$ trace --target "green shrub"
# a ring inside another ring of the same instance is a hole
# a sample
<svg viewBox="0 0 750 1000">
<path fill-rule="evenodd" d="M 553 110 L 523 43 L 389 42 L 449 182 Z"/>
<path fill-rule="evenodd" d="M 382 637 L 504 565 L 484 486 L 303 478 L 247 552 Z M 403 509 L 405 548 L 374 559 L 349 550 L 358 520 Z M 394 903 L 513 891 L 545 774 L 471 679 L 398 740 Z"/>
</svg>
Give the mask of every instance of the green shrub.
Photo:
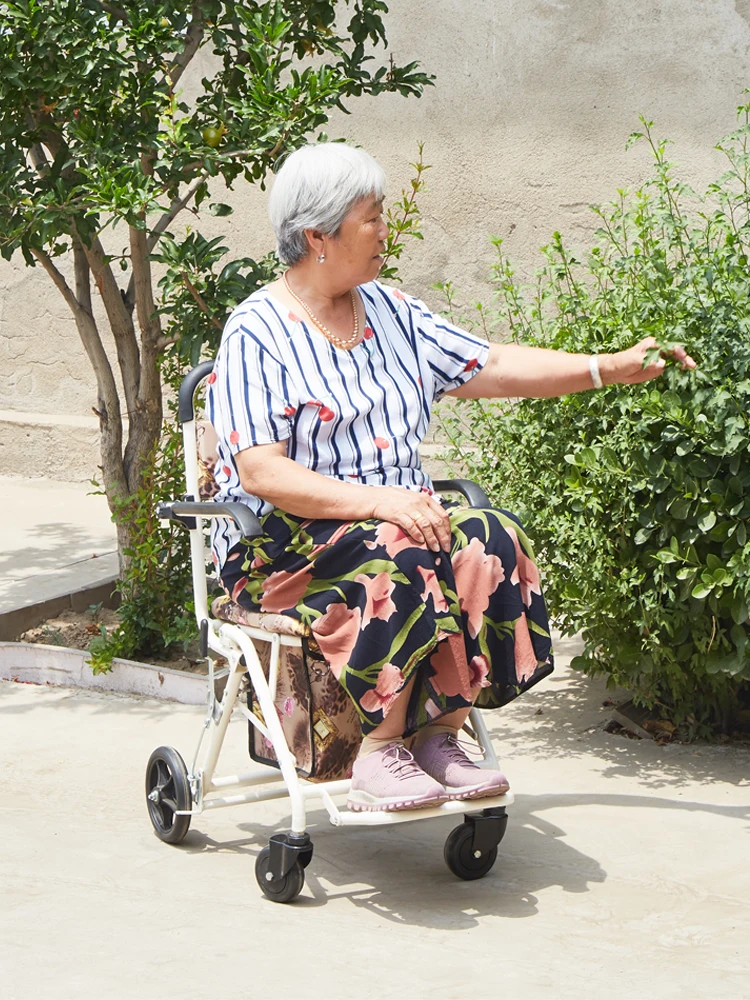
<svg viewBox="0 0 750 1000">
<path fill-rule="evenodd" d="M 196 634 L 189 557 L 189 536 L 187 531 L 170 522 L 164 528 L 156 515 L 157 504 L 184 495 L 181 428 L 174 420 L 165 422 L 162 438 L 155 453 L 148 457 L 142 487 L 128 498 L 116 502 L 115 519 L 126 519 L 131 528 L 132 546 L 124 553 L 128 558 L 128 568 L 118 584 L 121 597 L 119 626 L 110 632 L 100 625 L 101 634 L 93 639 L 89 647 L 91 667 L 95 673 L 109 670 L 115 657 L 165 658 L 180 645 L 184 650 Z"/>
<path fill-rule="evenodd" d="M 683 342 L 700 365 L 695 374 L 670 365 L 662 379 L 641 386 L 615 387 L 548 400 L 462 404 L 446 421 L 455 457 L 486 486 L 495 501 L 521 514 L 541 554 L 551 612 L 565 635 L 581 631 L 586 647 L 573 666 L 629 688 L 640 703 L 657 707 L 689 736 L 728 724 L 750 677 L 750 550 L 747 521 L 750 511 L 750 171 L 748 105 L 740 109 L 744 124 L 718 147 L 727 155 L 728 171 L 700 198 L 676 180 L 665 154 L 666 143 L 654 141 L 649 121 L 630 140 L 649 143 L 654 157 L 654 175 L 635 193 L 620 192 L 616 203 L 594 210 L 600 222 L 591 251 L 578 260 L 554 233 L 534 288 L 520 285 L 499 243 L 494 275 L 498 320 L 524 343 L 581 352 L 616 351 L 652 334 L 660 344 Z"/>
</svg>

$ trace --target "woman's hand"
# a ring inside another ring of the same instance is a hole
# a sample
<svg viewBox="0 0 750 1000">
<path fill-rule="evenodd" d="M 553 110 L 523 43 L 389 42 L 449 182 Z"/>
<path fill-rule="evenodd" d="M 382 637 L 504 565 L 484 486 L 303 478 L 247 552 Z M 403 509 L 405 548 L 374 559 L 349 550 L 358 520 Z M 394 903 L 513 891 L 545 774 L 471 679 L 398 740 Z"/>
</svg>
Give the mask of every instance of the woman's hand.
<svg viewBox="0 0 750 1000">
<path fill-rule="evenodd" d="M 432 551 L 449 550 L 451 543 L 451 531 L 448 513 L 437 500 L 428 494 L 397 487 L 376 487 L 377 501 L 372 509 L 371 517 L 396 524 L 418 544 L 426 544 Z"/>
<path fill-rule="evenodd" d="M 678 361 L 683 369 L 694 369 L 697 365 L 682 346 L 676 345 L 671 351 L 663 351 L 661 357 L 645 367 L 643 365 L 647 352 L 658 346 L 654 337 L 648 337 L 627 350 L 612 354 L 598 356 L 601 377 L 605 385 L 618 383 L 625 384 L 634 384 L 648 381 L 662 374 L 666 363 L 665 358 L 671 357 Z"/>
</svg>

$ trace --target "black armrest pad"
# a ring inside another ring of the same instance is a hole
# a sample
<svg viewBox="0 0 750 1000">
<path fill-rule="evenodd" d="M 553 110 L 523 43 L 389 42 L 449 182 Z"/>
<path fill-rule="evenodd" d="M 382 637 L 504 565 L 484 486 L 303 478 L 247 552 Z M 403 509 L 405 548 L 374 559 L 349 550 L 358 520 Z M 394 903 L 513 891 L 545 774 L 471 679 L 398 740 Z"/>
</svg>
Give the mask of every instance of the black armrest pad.
<svg viewBox="0 0 750 1000">
<path fill-rule="evenodd" d="M 197 516 L 205 518 L 214 517 L 227 517 L 232 519 L 241 532 L 244 538 L 251 538 L 263 535 L 263 530 L 257 517 L 244 503 L 233 503 L 185 501 L 175 501 L 168 503 L 160 504 L 157 509 L 158 518 L 173 520 L 183 523 L 187 527 L 194 527 L 185 522 L 185 518 L 193 518 Z"/>
<path fill-rule="evenodd" d="M 492 503 L 483 490 L 475 482 L 465 479 L 457 479 L 455 480 L 438 480 L 433 482 L 434 490 L 439 493 L 448 492 L 460 492 L 469 502 L 470 506 L 475 507 L 491 507 Z"/>
</svg>

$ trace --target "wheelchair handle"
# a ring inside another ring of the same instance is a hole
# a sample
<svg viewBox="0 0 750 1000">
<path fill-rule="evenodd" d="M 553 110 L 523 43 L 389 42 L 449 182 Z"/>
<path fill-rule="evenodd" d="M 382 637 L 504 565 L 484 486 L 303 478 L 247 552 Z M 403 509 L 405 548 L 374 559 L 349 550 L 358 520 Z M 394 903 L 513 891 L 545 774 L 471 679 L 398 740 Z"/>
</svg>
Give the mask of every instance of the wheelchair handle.
<svg viewBox="0 0 750 1000">
<path fill-rule="evenodd" d="M 453 480 L 437 480 L 433 482 L 433 486 L 436 492 L 440 493 L 445 492 L 460 492 L 469 502 L 470 506 L 475 507 L 492 507 L 492 502 L 480 486 L 471 480 L 463 479 L 457 479 Z"/>
<path fill-rule="evenodd" d="M 185 423 L 194 419 L 194 394 L 197 387 L 211 372 L 214 366 L 214 361 L 210 360 L 201 363 L 191 370 L 184 378 L 181 383 L 178 394 L 178 418 L 181 423 Z"/>
<path fill-rule="evenodd" d="M 232 519 L 241 532 L 243 538 L 253 538 L 263 535 L 263 530 L 257 517 L 244 503 L 222 502 L 173 501 L 168 503 L 162 503 L 157 506 L 157 515 L 160 519 L 176 521 L 192 531 L 196 526 L 195 517 L 209 518 L 214 517 L 227 517 Z"/>
</svg>

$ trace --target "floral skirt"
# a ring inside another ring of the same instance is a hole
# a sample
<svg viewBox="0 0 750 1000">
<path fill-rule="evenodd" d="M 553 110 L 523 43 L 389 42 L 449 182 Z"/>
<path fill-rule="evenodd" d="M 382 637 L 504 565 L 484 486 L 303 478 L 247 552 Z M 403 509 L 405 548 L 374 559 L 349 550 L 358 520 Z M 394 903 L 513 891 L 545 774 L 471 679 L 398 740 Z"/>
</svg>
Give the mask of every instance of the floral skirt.
<svg viewBox="0 0 750 1000">
<path fill-rule="evenodd" d="M 221 571 L 221 583 L 233 600 L 249 611 L 282 613 L 308 624 L 330 668 L 356 706 L 364 735 L 380 724 L 404 686 L 415 678 L 408 709 L 406 735 L 472 702 L 485 709 L 502 706 L 552 672 L 551 643 L 545 605 L 530 543 L 516 516 L 494 508 L 468 508 L 447 504 L 452 532 L 451 552 L 434 552 L 410 539 L 397 525 L 382 521 L 307 520 L 274 510 L 261 520 L 265 535 L 232 548 Z"/>
</svg>

